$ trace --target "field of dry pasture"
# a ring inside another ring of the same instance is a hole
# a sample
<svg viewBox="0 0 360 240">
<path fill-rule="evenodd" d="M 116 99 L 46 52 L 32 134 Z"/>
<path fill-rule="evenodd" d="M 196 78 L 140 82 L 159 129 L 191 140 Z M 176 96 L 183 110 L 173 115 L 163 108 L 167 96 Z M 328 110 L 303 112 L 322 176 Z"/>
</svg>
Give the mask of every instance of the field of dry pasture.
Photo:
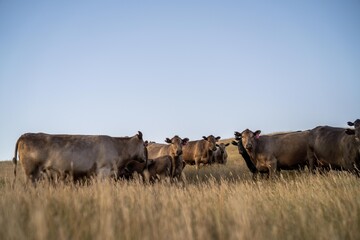
<svg viewBox="0 0 360 240">
<path fill-rule="evenodd" d="M 172 184 L 165 182 L 149 185 L 144 184 L 138 180 L 127 182 L 115 182 L 111 181 L 95 182 L 85 186 L 62 184 L 52 187 L 45 182 L 39 184 L 37 188 L 25 185 L 23 170 L 18 167 L 18 178 L 14 189 L 10 188 L 13 178 L 13 166 L 11 162 L 0 162 L 0 239 L 130 239 L 303 239 L 360 239 L 360 179 L 348 173 L 342 172 L 331 172 L 325 175 L 313 175 L 307 172 L 283 172 L 276 180 L 261 179 L 254 182 L 235 146 L 228 147 L 229 159 L 227 166 L 215 165 L 203 168 L 197 177 L 194 167 L 188 165 L 184 170 L 186 177 L 185 183 Z"/>
</svg>

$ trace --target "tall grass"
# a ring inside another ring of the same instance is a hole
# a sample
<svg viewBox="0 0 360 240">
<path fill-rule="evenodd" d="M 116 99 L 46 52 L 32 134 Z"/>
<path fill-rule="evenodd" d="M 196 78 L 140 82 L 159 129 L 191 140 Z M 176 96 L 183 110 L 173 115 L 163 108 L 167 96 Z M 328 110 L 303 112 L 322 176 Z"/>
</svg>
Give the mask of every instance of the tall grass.
<svg viewBox="0 0 360 240">
<path fill-rule="evenodd" d="M 360 239 L 360 186 L 358 177 L 342 172 L 334 172 L 324 175 L 314 175 L 304 172 L 284 172 L 279 178 L 270 181 L 263 179 L 253 182 L 242 161 L 230 159 L 228 166 L 211 166 L 202 168 L 197 176 L 194 168 L 187 166 L 185 169 L 186 181 L 172 184 L 166 182 L 151 184 L 144 184 L 138 180 L 127 182 L 102 181 L 83 186 L 68 184 L 52 186 L 43 181 L 35 188 L 26 185 L 21 175 L 13 189 L 11 188 L 12 176 L 12 167 L 10 163 L 0 163 L 0 239 L 211 239 Z"/>
</svg>

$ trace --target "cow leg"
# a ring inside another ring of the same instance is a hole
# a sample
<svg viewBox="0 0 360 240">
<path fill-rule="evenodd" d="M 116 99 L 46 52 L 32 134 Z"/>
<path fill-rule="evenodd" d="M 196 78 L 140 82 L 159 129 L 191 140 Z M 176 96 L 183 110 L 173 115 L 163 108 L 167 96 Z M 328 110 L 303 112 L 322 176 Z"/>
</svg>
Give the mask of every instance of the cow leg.
<svg viewBox="0 0 360 240">
<path fill-rule="evenodd" d="M 315 162 L 317 162 L 317 160 L 315 156 L 314 150 L 312 148 L 308 147 L 307 152 L 307 156 L 309 163 L 309 169 L 311 173 L 315 174 L 316 172 L 315 166 Z"/>
<path fill-rule="evenodd" d="M 98 180 L 102 180 L 110 176 L 111 172 L 111 169 L 107 167 L 105 167 L 97 169 L 96 173 Z"/>
<path fill-rule="evenodd" d="M 195 159 L 195 162 L 197 174 L 198 174 L 198 172 L 200 168 L 200 159 Z"/>
<path fill-rule="evenodd" d="M 29 178 L 28 178 L 31 182 L 34 187 L 36 187 L 36 183 L 40 180 L 41 174 L 39 167 L 35 167 L 37 168 L 34 168 L 32 172 L 29 174 Z"/>
<path fill-rule="evenodd" d="M 269 162 L 268 164 L 269 174 L 269 178 L 272 179 L 273 179 L 277 172 L 277 160 L 276 158 L 272 158 Z"/>
</svg>

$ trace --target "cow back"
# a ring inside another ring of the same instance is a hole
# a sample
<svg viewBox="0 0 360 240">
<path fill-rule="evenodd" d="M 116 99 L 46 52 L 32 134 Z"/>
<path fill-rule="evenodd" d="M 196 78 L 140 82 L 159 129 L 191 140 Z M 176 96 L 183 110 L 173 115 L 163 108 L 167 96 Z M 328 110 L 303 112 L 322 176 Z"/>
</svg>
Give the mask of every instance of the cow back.
<svg viewBox="0 0 360 240">
<path fill-rule="evenodd" d="M 206 141 L 204 140 L 198 140 L 196 141 L 189 141 L 188 144 L 183 147 L 183 159 L 186 163 L 190 164 L 194 164 L 195 163 L 195 159 L 200 157 L 204 155 L 206 155 L 207 151 L 206 146 Z"/>
<path fill-rule="evenodd" d="M 154 159 L 162 156 L 169 155 L 170 155 L 170 147 L 168 144 L 150 143 L 147 147 L 148 152 L 148 156 L 150 159 Z"/>
<path fill-rule="evenodd" d="M 359 149 L 355 139 L 355 136 L 346 134 L 346 128 L 338 128 L 327 126 L 320 126 L 311 130 L 308 145 L 310 154 L 316 158 L 316 163 L 320 166 L 330 166 L 335 169 L 342 169 L 349 170 L 354 168 L 354 164 L 359 165 L 360 158 Z"/>
</svg>

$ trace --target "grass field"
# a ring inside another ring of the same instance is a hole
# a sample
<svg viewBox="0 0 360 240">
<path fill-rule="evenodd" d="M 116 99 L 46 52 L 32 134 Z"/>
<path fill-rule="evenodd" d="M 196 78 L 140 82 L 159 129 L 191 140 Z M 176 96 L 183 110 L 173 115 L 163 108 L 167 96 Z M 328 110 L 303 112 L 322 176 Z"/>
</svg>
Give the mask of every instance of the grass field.
<svg viewBox="0 0 360 240">
<path fill-rule="evenodd" d="M 254 182 L 242 159 L 233 145 L 228 148 L 229 160 L 227 166 L 215 166 L 204 167 L 197 176 L 194 167 L 188 165 L 185 169 L 186 182 L 171 184 L 166 182 L 149 185 L 144 184 L 138 180 L 127 182 L 115 182 L 111 181 L 95 182 L 86 186 L 63 184 L 51 187 L 46 183 L 40 183 L 37 188 L 25 185 L 23 172 L 19 166 L 17 182 L 14 189 L 10 188 L 13 178 L 13 166 L 11 162 L 0 162 L 0 239 L 159 239 L 360 239 L 360 179 L 346 172 L 331 172 L 325 175 L 313 175 L 306 172 L 284 172 L 274 180 L 261 179 Z"/>
</svg>

